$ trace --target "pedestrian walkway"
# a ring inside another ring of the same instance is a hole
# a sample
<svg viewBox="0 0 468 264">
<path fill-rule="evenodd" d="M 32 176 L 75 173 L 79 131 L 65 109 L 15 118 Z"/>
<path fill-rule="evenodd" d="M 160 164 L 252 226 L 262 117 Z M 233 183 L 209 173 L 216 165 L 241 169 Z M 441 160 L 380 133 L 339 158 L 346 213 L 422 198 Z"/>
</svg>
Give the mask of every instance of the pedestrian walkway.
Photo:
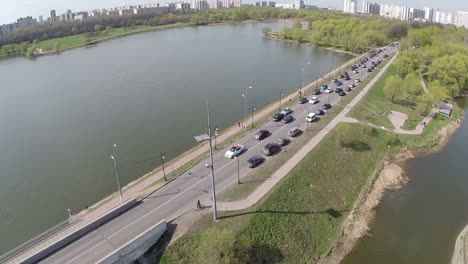
<svg viewBox="0 0 468 264">
<path fill-rule="evenodd" d="M 468 257 L 467 259 L 468 251 L 468 226 L 466 226 L 461 232 L 457 238 L 455 244 L 455 246 L 451 261 L 451 264 L 468 264 Z"/>
<path fill-rule="evenodd" d="M 343 109 L 330 123 L 315 136 L 303 147 L 288 161 L 282 166 L 268 179 L 262 184 L 251 194 L 243 200 L 231 202 L 219 202 L 217 205 L 219 210 L 224 211 L 233 211 L 246 209 L 254 205 L 262 198 L 283 178 L 314 148 L 327 136 L 329 132 L 335 128 L 346 116 L 353 107 L 363 98 L 376 82 L 393 62 L 397 56 L 394 56 L 376 76 L 369 83 L 351 102 L 348 106 Z"/>
<path fill-rule="evenodd" d="M 430 122 L 437 112 L 437 109 L 433 109 L 426 117 L 419 122 L 415 129 L 411 131 L 405 130 L 401 128 L 404 124 L 408 118 L 407 114 L 400 112 L 395 111 L 391 111 L 391 113 L 388 117 L 394 126 L 395 128 L 393 131 L 398 134 L 417 135 L 422 134 L 425 127 Z"/>
</svg>

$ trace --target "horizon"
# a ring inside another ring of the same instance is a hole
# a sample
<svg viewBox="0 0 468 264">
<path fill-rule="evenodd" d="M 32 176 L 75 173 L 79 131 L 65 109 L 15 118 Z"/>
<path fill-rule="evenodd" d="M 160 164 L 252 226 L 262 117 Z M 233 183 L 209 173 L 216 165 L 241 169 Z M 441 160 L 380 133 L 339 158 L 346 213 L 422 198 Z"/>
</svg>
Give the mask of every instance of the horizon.
<svg viewBox="0 0 468 264">
<path fill-rule="evenodd" d="M 37 19 L 42 15 L 45 21 L 50 15 L 50 10 L 56 10 L 57 15 L 65 13 L 69 9 L 74 12 L 87 11 L 98 9 L 112 8 L 121 6 L 134 5 L 153 3 L 157 3 L 162 4 L 169 3 L 169 1 L 139 0 L 103 0 L 99 1 L 85 0 L 74 2 L 69 2 L 61 0 L 46 0 L 42 1 L 36 0 L 8 0 L 3 9 L 7 16 L 3 15 L 0 19 L 0 25 L 14 23 L 17 19 L 30 16 Z M 440 1 L 432 0 L 423 1 L 421 0 L 411 0 L 411 4 L 403 0 L 394 0 L 390 1 L 376 1 L 380 4 L 388 4 L 404 6 L 420 9 L 427 7 L 446 12 L 456 13 L 458 11 L 468 11 L 468 1 L 463 3 L 457 3 L 456 0 L 450 0 L 440 3 Z M 343 10 L 343 0 L 331 0 L 333 1 L 321 0 L 314 1 L 308 0 L 304 0 L 305 4 L 317 5 L 320 8 L 333 8 L 339 10 Z M 362 11 L 362 0 L 358 0 L 358 11 Z M 293 0 L 285 0 L 283 1 L 275 1 L 278 3 L 293 3 Z M 256 2 L 251 0 L 243 3 L 250 4 Z"/>
</svg>

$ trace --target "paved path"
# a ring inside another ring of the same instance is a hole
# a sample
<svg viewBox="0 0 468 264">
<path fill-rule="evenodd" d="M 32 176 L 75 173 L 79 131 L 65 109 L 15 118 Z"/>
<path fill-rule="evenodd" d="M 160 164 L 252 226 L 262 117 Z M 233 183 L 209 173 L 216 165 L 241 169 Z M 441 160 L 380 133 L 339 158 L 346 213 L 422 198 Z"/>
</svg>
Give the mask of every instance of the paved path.
<svg viewBox="0 0 468 264">
<path fill-rule="evenodd" d="M 222 202 L 218 203 L 218 209 L 224 211 L 235 211 L 249 208 L 255 204 L 262 198 L 285 176 L 314 148 L 320 143 L 325 136 L 342 121 L 352 108 L 366 95 L 369 90 L 376 82 L 393 62 L 397 56 L 394 56 L 367 86 L 362 90 L 359 93 L 351 102 L 348 106 L 343 109 L 331 122 L 314 137 L 302 148 L 287 162 L 282 166 L 267 180 L 261 185 L 251 194 L 247 198 L 243 200 L 232 202 Z"/>
<path fill-rule="evenodd" d="M 428 91 L 428 89 L 425 82 L 424 81 L 422 76 L 419 76 L 420 82 L 423 89 L 426 94 Z"/>
<path fill-rule="evenodd" d="M 427 116 L 416 126 L 415 130 L 410 131 L 402 129 L 401 126 L 403 126 L 405 122 L 408 118 L 407 114 L 395 111 L 392 111 L 390 115 L 388 117 L 394 126 L 395 127 L 394 132 L 400 134 L 417 135 L 422 134 L 423 131 L 425 126 L 430 122 L 437 112 L 437 110 L 435 109 Z"/>
<path fill-rule="evenodd" d="M 451 261 L 451 264 L 468 264 L 468 256 L 467 258 L 468 252 L 468 224 L 461 232 L 457 238 L 455 244 L 455 246 Z"/>
</svg>

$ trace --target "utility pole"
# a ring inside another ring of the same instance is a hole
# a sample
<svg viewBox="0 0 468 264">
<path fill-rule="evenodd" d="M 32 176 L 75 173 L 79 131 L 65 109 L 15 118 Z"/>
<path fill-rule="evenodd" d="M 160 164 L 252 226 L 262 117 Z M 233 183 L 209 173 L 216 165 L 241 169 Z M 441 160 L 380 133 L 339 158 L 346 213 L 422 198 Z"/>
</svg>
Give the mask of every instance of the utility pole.
<svg viewBox="0 0 468 264">
<path fill-rule="evenodd" d="M 210 111 L 210 107 L 208 101 L 207 103 L 208 123 L 208 134 L 209 140 L 210 154 L 210 158 L 211 164 L 207 164 L 205 165 L 211 169 L 212 193 L 213 193 L 213 217 L 216 222 L 218 219 L 217 208 L 216 197 L 215 178 L 215 174 L 213 160 L 212 142 L 211 139 L 211 130 Z"/>
<path fill-rule="evenodd" d="M 252 124 L 252 129 L 254 129 L 254 111 L 257 109 L 254 107 L 252 107 L 252 111 L 251 116 L 252 114 L 252 119 L 251 126 Z"/>
<path fill-rule="evenodd" d="M 282 91 L 280 95 L 279 107 L 279 111 L 281 111 L 281 106 L 282 96 L 284 95 Z"/>
<path fill-rule="evenodd" d="M 164 178 L 165 181 L 167 181 L 165 170 L 164 162 L 165 156 L 163 152 L 160 152 L 160 156 L 162 167 Z"/>
<path fill-rule="evenodd" d="M 115 143 L 113 146 L 113 155 L 111 155 L 111 158 L 114 162 L 114 167 L 116 179 L 121 202 L 123 205 L 123 201 L 124 202 L 122 193 L 120 184 L 118 171 L 117 166 L 117 164 L 115 156 L 115 149 L 117 145 Z"/>
<path fill-rule="evenodd" d="M 241 184 L 240 179 L 240 170 L 239 157 L 235 157 L 237 160 L 237 178 L 238 184 Z"/>
<path fill-rule="evenodd" d="M 215 145 L 216 146 L 214 147 L 216 151 L 217 149 L 217 140 L 218 132 L 218 128 L 215 128 L 214 135 L 214 139 Z"/>
<path fill-rule="evenodd" d="M 309 123 L 306 119 L 306 131 L 309 131 Z M 307 111 L 308 113 L 307 117 L 308 116 L 310 112 L 308 107 Z"/>
</svg>

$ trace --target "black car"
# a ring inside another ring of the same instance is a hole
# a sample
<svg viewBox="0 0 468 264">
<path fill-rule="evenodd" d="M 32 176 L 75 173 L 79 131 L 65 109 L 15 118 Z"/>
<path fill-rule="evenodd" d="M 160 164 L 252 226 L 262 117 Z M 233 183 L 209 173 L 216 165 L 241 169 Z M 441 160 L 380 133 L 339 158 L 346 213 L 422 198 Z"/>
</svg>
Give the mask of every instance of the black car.
<svg viewBox="0 0 468 264">
<path fill-rule="evenodd" d="M 282 122 L 286 124 L 287 123 L 289 123 L 293 121 L 294 119 L 292 115 L 286 115 L 282 120 Z"/>
<path fill-rule="evenodd" d="M 336 88 L 335 91 L 337 93 L 341 93 L 343 91 L 342 88 Z"/>
<path fill-rule="evenodd" d="M 308 99 L 304 97 L 301 97 L 298 102 L 300 104 L 304 104 L 308 102 Z"/>
<path fill-rule="evenodd" d="M 336 84 L 338 85 L 336 86 L 340 86 L 344 84 L 340 81 L 339 80 Z"/>
<path fill-rule="evenodd" d="M 276 153 L 280 150 L 280 146 L 278 144 L 274 143 L 270 143 L 265 146 L 264 147 L 262 151 L 266 156 L 270 156 Z"/>
<path fill-rule="evenodd" d="M 350 92 L 351 90 L 351 88 L 349 86 L 345 88 L 346 93 L 347 92 Z"/>
<path fill-rule="evenodd" d="M 260 140 L 261 140 L 269 136 L 270 132 L 267 130 L 261 130 L 259 131 L 258 131 L 254 137 L 255 139 Z"/>
<path fill-rule="evenodd" d="M 323 107 L 323 109 L 328 110 L 329 109 L 333 107 L 329 104 L 324 104 Z"/>
<path fill-rule="evenodd" d="M 350 76 L 346 76 L 344 80 L 349 81 L 351 79 Z"/>
<path fill-rule="evenodd" d="M 321 94 L 321 90 L 319 89 L 317 89 L 313 91 L 313 95 L 317 95 Z"/>
<path fill-rule="evenodd" d="M 339 96 L 344 96 L 347 94 L 343 91 L 342 90 L 339 94 Z"/>
<path fill-rule="evenodd" d="M 372 68 L 368 68 L 367 71 L 368 72 L 372 72 Z"/>
<path fill-rule="evenodd" d="M 250 158 L 249 159 L 247 162 L 247 166 L 250 168 L 254 168 L 261 164 L 266 159 L 261 156 L 257 155 L 258 156 L 254 156 Z"/>
<path fill-rule="evenodd" d="M 278 113 L 274 115 L 272 119 L 273 121 L 277 122 L 281 121 L 284 117 L 285 115 L 281 113 Z"/>
</svg>

